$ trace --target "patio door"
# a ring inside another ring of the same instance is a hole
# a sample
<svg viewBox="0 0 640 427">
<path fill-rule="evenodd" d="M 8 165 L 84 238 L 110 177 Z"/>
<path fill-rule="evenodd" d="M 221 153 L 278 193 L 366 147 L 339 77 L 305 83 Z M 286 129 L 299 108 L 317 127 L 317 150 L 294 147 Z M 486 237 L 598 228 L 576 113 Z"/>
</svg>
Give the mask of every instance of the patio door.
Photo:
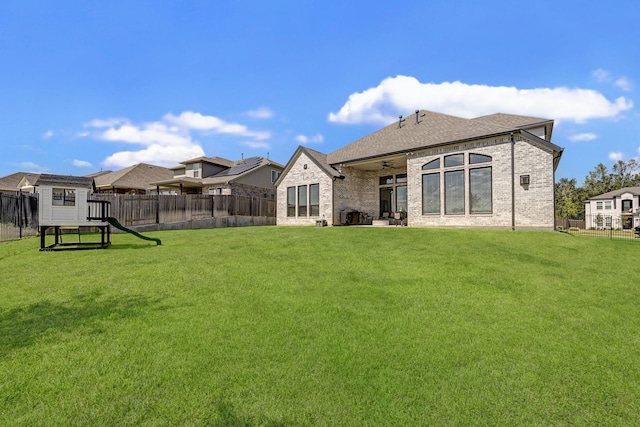
<svg viewBox="0 0 640 427">
<path fill-rule="evenodd" d="M 380 217 L 382 217 L 383 212 L 392 213 L 393 211 L 393 203 L 392 205 L 393 197 L 393 187 L 381 187 L 379 191 L 380 193 Z"/>
</svg>

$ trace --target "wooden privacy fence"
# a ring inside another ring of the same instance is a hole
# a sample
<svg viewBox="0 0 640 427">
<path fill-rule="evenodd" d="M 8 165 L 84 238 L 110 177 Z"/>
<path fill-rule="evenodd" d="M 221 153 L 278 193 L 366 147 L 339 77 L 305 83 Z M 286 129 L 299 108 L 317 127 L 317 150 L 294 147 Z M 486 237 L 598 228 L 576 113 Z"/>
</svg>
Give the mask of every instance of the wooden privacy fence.
<svg viewBox="0 0 640 427">
<path fill-rule="evenodd" d="M 126 226 L 171 223 L 217 217 L 240 216 L 275 217 L 276 205 L 275 200 L 259 197 L 251 197 L 231 195 L 132 195 L 104 194 L 96 193 L 90 197 L 95 200 L 105 200 L 111 203 L 111 216 L 115 217 L 122 224 Z"/>
<path fill-rule="evenodd" d="M 35 236 L 38 231 L 38 199 L 36 194 L 14 193 L 0 193 L 0 241 L 5 241 L 14 240 L 29 236 Z"/>
</svg>

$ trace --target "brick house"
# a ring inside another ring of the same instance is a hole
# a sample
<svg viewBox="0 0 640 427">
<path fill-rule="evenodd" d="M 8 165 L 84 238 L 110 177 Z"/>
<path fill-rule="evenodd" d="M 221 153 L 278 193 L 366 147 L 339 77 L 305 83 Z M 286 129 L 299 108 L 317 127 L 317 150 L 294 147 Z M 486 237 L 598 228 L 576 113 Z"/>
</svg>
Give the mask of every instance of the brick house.
<svg viewBox="0 0 640 427">
<path fill-rule="evenodd" d="M 551 143 L 553 120 L 499 113 L 470 119 L 421 110 L 329 154 L 325 154 L 300 146 L 290 159 L 277 182 L 277 225 L 312 225 L 324 219 L 329 225 L 366 224 L 389 218 L 401 218 L 403 224 L 414 226 L 490 227 L 554 229 L 554 175 L 564 149 Z"/>
</svg>

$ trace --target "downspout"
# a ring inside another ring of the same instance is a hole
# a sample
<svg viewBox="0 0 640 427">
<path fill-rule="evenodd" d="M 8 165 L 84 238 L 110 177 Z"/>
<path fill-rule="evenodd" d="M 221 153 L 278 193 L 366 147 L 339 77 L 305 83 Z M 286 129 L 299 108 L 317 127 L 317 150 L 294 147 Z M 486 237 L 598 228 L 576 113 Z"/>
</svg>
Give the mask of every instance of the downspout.
<svg viewBox="0 0 640 427">
<path fill-rule="evenodd" d="M 515 144 L 514 133 L 512 132 L 510 133 L 511 149 L 511 169 L 512 179 L 511 186 L 512 222 L 512 231 L 515 231 L 515 168 Z"/>
</svg>

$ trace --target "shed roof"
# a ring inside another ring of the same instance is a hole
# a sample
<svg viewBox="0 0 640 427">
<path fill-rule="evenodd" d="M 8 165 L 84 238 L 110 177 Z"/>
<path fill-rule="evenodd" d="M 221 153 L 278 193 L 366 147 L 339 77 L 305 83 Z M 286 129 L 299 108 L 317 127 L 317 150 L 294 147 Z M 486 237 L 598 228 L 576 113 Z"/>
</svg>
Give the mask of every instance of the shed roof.
<svg viewBox="0 0 640 427">
<path fill-rule="evenodd" d="M 94 184 L 94 178 L 82 176 L 69 176 L 63 175 L 41 174 L 35 182 L 34 186 L 68 187 L 79 188 L 93 188 Z"/>
</svg>

